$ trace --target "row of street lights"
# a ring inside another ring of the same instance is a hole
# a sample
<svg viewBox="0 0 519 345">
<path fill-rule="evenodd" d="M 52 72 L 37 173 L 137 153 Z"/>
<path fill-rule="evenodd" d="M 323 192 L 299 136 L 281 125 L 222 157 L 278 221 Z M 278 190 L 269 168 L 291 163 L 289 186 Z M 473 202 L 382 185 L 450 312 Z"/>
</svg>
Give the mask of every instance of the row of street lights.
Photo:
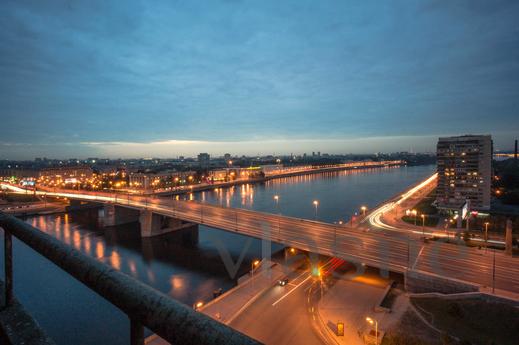
<svg viewBox="0 0 519 345">
<path fill-rule="evenodd" d="M 318 216 L 318 208 L 320 204 L 319 200 L 313 200 L 312 203 L 315 209 L 314 215 L 314 219 L 317 220 Z M 273 196 L 276 206 L 276 213 L 280 214 L 279 209 L 279 204 L 280 196 L 276 194 L 276 195 Z M 361 206 L 362 215 L 364 216 L 366 215 L 367 207 L 365 206 Z"/>
</svg>

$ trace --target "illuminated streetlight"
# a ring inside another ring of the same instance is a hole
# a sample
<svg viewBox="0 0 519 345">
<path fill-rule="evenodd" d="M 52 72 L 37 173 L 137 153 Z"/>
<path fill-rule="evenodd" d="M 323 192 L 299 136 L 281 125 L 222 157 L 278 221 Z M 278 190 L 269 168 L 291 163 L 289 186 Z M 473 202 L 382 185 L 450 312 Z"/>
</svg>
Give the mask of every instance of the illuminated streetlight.
<svg viewBox="0 0 519 345">
<path fill-rule="evenodd" d="M 275 200 L 276 206 L 276 212 L 278 215 L 278 225 L 277 223 L 278 229 L 278 238 L 280 235 L 280 220 L 279 203 L 279 195 L 274 195 L 273 199 Z"/>
<path fill-rule="evenodd" d="M 276 206 L 276 211 L 278 211 L 279 197 L 279 195 L 274 195 L 273 199 L 275 200 Z"/>
<path fill-rule="evenodd" d="M 253 278 L 255 266 L 256 268 L 260 263 L 260 261 L 259 260 L 255 260 L 252 262 L 251 275 L 251 279 L 252 289 L 254 292 L 254 282 Z"/>
<path fill-rule="evenodd" d="M 375 333 L 376 339 L 375 344 L 379 345 L 378 344 L 378 321 L 369 317 L 366 317 L 366 321 L 372 325 L 375 324 Z"/>
<path fill-rule="evenodd" d="M 425 224 L 425 219 L 426 215 L 425 214 L 421 214 L 421 216 L 420 216 L 422 219 L 422 234 L 425 238 L 424 232 Z"/>
<path fill-rule="evenodd" d="M 361 210 L 364 217 L 366 214 L 367 207 L 365 206 L 361 206 Z"/>
<path fill-rule="evenodd" d="M 318 200 L 314 200 L 313 203 L 313 204 L 315 207 L 315 220 L 317 220 L 317 215 L 319 202 Z"/>
<path fill-rule="evenodd" d="M 196 311 L 204 305 L 205 304 L 201 301 L 197 302 L 195 305 L 194 303 L 193 309 Z"/>
<path fill-rule="evenodd" d="M 414 208 L 411 212 L 414 216 L 414 224 L 416 227 L 417 223 L 417 217 L 416 219 L 417 214 L 417 210 L 415 209 Z"/>
<path fill-rule="evenodd" d="M 253 276 L 254 270 L 255 267 L 259 265 L 260 261 L 258 260 L 254 260 L 252 263 L 251 276 Z"/>
</svg>

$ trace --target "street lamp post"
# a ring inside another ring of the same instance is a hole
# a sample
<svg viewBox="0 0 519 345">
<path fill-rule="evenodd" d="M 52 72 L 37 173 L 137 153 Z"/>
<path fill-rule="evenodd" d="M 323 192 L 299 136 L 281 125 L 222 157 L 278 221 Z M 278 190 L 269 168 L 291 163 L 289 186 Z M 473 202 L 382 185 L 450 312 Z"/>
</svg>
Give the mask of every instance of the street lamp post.
<svg viewBox="0 0 519 345">
<path fill-rule="evenodd" d="M 484 223 L 485 227 L 485 253 L 487 252 L 487 248 L 488 234 L 488 228 L 489 222 L 486 222 Z"/>
<path fill-rule="evenodd" d="M 253 278 L 254 272 L 254 268 L 259 265 L 260 261 L 258 260 L 253 260 L 253 262 L 251 264 L 251 278 L 252 292 L 254 295 L 254 282 Z"/>
<path fill-rule="evenodd" d="M 425 214 L 421 214 L 422 222 L 422 236 L 425 237 L 424 231 L 425 229 L 425 219 L 426 215 Z"/>
<path fill-rule="evenodd" d="M 496 262 L 495 251 L 495 247 L 493 250 L 493 273 L 492 290 L 493 295 L 495 292 L 495 285 L 496 267 Z"/>
<path fill-rule="evenodd" d="M 278 234 L 278 238 L 280 238 L 280 221 L 279 204 L 279 195 L 274 195 L 274 199 L 276 204 L 276 212 L 278 216 L 277 219 Z"/>
<path fill-rule="evenodd" d="M 361 206 L 362 215 L 365 216 L 366 214 L 367 207 L 365 206 Z"/>
<path fill-rule="evenodd" d="M 319 202 L 318 200 L 314 200 L 313 203 L 313 204 L 315 207 L 315 220 L 317 220 L 317 215 Z"/>
<path fill-rule="evenodd" d="M 375 319 L 368 317 L 366 317 L 366 321 L 372 325 L 375 324 L 375 335 L 376 339 L 375 344 L 378 345 L 378 321 Z"/>
<path fill-rule="evenodd" d="M 416 227 L 417 223 L 417 216 L 416 218 L 417 214 L 417 210 L 415 209 L 414 209 L 411 211 L 414 216 L 414 224 Z"/>
</svg>

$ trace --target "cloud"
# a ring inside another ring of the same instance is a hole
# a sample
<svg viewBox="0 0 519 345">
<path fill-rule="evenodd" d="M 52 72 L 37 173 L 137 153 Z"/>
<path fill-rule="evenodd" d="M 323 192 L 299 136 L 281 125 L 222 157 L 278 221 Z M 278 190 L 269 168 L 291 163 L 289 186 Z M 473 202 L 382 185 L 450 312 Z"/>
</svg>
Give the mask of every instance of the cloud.
<svg viewBox="0 0 519 345">
<path fill-rule="evenodd" d="M 193 142 L 247 142 L 251 140 L 345 139 L 371 137 L 406 138 L 446 133 L 519 131 L 519 30 L 516 23 L 519 7 L 517 1 L 395 2 L 388 4 L 367 1 L 356 4 L 340 1 L 328 1 L 303 4 L 299 1 L 223 2 L 182 2 L 160 1 L 149 3 L 129 0 L 122 3 L 101 1 L 77 2 L 3 1 L 0 7 L 0 104 L 3 141 L 43 145 L 55 143 L 56 154 L 68 154 L 60 150 L 59 143 L 74 143 L 83 150 L 93 150 L 101 145 L 82 145 L 83 142 L 128 142 L 145 143 L 175 140 Z"/>
</svg>

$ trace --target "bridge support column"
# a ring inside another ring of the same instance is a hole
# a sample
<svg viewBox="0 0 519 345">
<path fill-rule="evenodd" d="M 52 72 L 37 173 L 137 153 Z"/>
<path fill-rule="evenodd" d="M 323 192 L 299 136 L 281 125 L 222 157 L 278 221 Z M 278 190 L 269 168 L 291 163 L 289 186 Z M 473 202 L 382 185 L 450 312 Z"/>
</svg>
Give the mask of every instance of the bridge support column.
<svg viewBox="0 0 519 345">
<path fill-rule="evenodd" d="M 82 205 L 82 201 L 81 200 L 71 199 L 69 201 L 69 206 L 71 209 L 78 208 Z"/>
<path fill-rule="evenodd" d="M 181 220 L 156 214 L 149 210 L 141 210 L 139 219 L 141 227 L 141 237 L 152 237 L 175 231 L 175 232 L 180 231 L 183 239 L 193 244 L 198 242 L 198 225 L 193 223 L 185 222 Z"/>
<path fill-rule="evenodd" d="M 103 207 L 104 212 L 103 223 L 104 226 L 114 226 L 134 222 L 139 220 L 139 212 L 135 210 L 110 204 L 105 204 Z"/>
</svg>

